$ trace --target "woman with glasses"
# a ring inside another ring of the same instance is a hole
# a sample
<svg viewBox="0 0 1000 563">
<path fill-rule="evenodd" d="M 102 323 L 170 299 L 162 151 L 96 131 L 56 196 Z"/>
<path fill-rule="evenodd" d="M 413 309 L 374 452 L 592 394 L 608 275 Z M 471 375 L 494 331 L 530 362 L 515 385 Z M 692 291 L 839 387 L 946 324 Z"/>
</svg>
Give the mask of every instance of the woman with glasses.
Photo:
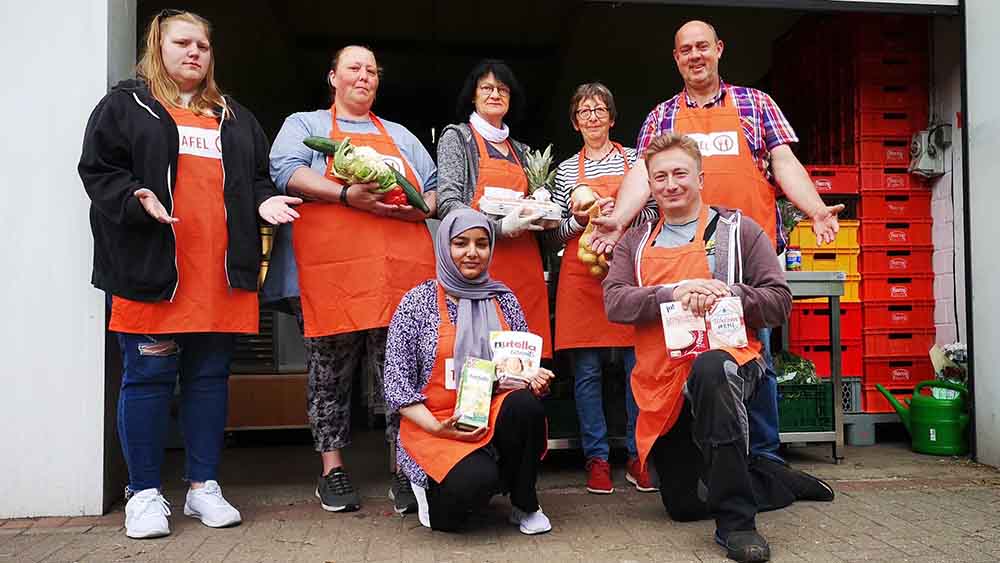
<svg viewBox="0 0 1000 563">
<path fill-rule="evenodd" d="M 110 297 L 110 329 L 117 334 L 124 369 L 117 409 L 118 432 L 129 473 L 125 519 L 125 534 L 133 539 L 169 535 L 169 506 L 161 493 L 161 469 L 175 387 L 180 381 L 180 418 L 186 453 L 185 480 L 190 483 L 182 512 L 213 528 L 239 524 L 242 515 L 223 496 L 217 482 L 227 411 L 229 373 L 236 333 L 258 333 L 257 287 L 261 250 L 258 220 L 275 224 L 292 222 L 299 214 L 288 205 L 301 203 L 301 199 L 279 195 L 268 174 L 268 140 L 253 114 L 220 91 L 214 80 L 215 62 L 209 21 L 191 12 L 167 10 L 154 17 L 147 30 L 144 51 L 136 69 L 140 79 L 120 82 L 99 102 L 88 121 L 78 170 L 91 202 L 90 213 L 95 253 L 92 283 Z"/>
<path fill-rule="evenodd" d="M 613 94 L 602 83 L 588 83 L 578 87 L 570 100 L 569 115 L 572 127 L 582 135 L 583 148 L 558 166 L 553 201 L 563 206 L 563 217 L 559 227 L 545 234 L 552 246 L 565 246 L 561 265 L 556 304 L 555 350 L 569 350 L 572 359 L 575 382 L 575 400 L 588 474 L 586 489 L 594 494 L 611 494 L 614 490 L 608 459 L 609 449 L 607 428 L 602 401 L 602 364 L 612 357 L 620 358 L 625 371 L 626 439 L 628 458 L 626 479 L 640 491 L 652 492 L 657 490 L 647 473 L 639 466 L 634 431 L 638 409 L 631 393 L 630 374 L 635 362 L 632 327 L 609 323 L 604 312 L 601 280 L 588 272 L 590 267 L 577 257 L 581 236 L 589 221 L 588 207 L 584 207 L 571 196 L 576 187 L 586 186 L 592 191 L 603 214 L 610 214 L 621 180 L 637 158 L 636 151 L 610 140 L 610 130 L 617 118 Z M 651 199 L 636 221 L 648 221 L 658 215 L 655 201 Z"/>
<path fill-rule="evenodd" d="M 511 138 L 505 119 L 509 117 L 516 121 L 525 105 L 524 93 L 511 69 L 501 60 L 483 60 L 467 76 L 458 99 L 457 116 L 461 123 L 445 127 L 438 144 L 438 201 L 439 215 L 442 219 L 455 210 L 470 207 L 479 210 L 478 204 L 487 186 L 505 188 L 528 194 L 528 181 L 523 166 L 527 146 Z M 529 330 L 543 337 L 543 357 L 550 358 L 552 349 L 548 298 L 539 243 L 531 233 L 542 230 L 541 215 L 515 212 L 499 220 L 490 219 L 494 231 L 499 235 L 489 276 L 509 286 L 524 309 Z"/>
</svg>

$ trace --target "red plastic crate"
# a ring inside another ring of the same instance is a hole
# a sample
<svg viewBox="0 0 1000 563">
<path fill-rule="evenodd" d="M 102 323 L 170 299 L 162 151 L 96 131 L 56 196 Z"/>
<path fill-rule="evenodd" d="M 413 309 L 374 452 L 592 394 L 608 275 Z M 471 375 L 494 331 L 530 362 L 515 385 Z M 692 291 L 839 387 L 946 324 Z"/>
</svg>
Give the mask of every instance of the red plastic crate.
<svg viewBox="0 0 1000 563">
<path fill-rule="evenodd" d="M 917 356 L 926 355 L 935 342 L 935 331 L 932 327 L 928 329 L 890 330 L 880 329 L 864 329 L 864 347 L 866 356 L 894 357 L 901 356 Z"/>
<path fill-rule="evenodd" d="M 861 138 L 857 144 L 858 162 L 863 167 L 905 167 L 909 165 L 911 140 L 910 136 L 887 136 L 884 137 Z"/>
<path fill-rule="evenodd" d="M 891 413 L 896 411 L 880 391 L 873 385 L 863 385 L 862 409 L 866 413 Z M 882 385 L 898 400 L 902 402 L 904 398 L 909 398 L 915 385 Z"/>
<path fill-rule="evenodd" d="M 909 53 L 920 52 L 926 52 L 928 48 L 928 19 L 923 16 L 892 14 L 860 14 L 850 18 L 849 22 L 850 28 L 846 31 L 853 31 L 854 43 L 859 52 Z"/>
<path fill-rule="evenodd" d="M 927 82 L 929 74 L 929 60 L 926 54 L 920 53 L 892 53 L 881 52 L 862 55 L 856 62 L 858 84 L 873 83 L 923 84 Z"/>
<path fill-rule="evenodd" d="M 904 276 L 914 274 L 928 274 L 933 273 L 933 246 L 899 248 L 889 247 L 888 248 L 870 247 L 866 245 L 861 254 L 861 272 L 867 275 L 874 274 L 880 274 L 896 276 Z"/>
<path fill-rule="evenodd" d="M 859 215 L 862 219 L 887 220 L 916 219 L 926 219 L 931 218 L 931 191 L 923 190 L 919 191 L 911 190 L 903 192 L 896 191 L 870 192 L 866 191 L 861 197 Z"/>
<path fill-rule="evenodd" d="M 901 110 L 862 110 L 857 113 L 860 119 L 858 130 L 859 135 L 867 137 L 874 136 L 908 136 L 928 126 L 928 110 L 924 108 L 912 108 Z"/>
<path fill-rule="evenodd" d="M 828 304 L 818 303 L 811 303 L 793 302 L 789 323 L 789 340 L 795 342 L 818 339 L 828 341 L 830 337 L 829 323 L 831 310 Z M 840 328 L 842 341 L 851 340 L 859 340 L 862 335 L 862 316 L 861 303 L 840 303 L 841 321 Z"/>
<path fill-rule="evenodd" d="M 912 387 L 921 381 L 935 378 L 934 369 L 927 355 L 904 358 L 865 357 L 863 361 L 863 369 L 862 384 L 869 385 L 879 384 L 886 385 L 904 385 Z"/>
<path fill-rule="evenodd" d="M 913 248 L 915 246 L 925 246 L 932 245 L 932 224 L 931 219 L 925 220 L 889 221 L 866 221 L 861 224 L 861 244 L 866 247 L 871 246 L 887 247 L 885 246 Z"/>
<path fill-rule="evenodd" d="M 929 190 L 928 184 L 920 178 L 908 172 L 907 167 L 884 167 L 880 168 L 861 168 L 861 192 L 876 191 L 900 191 Z"/>
<path fill-rule="evenodd" d="M 805 167 L 813 181 L 817 191 L 821 194 L 827 193 L 842 194 L 857 194 L 859 189 L 859 168 L 855 166 L 836 166 L 810 165 Z"/>
<path fill-rule="evenodd" d="M 901 331 L 913 329 L 924 329 L 934 327 L 934 311 L 935 303 L 931 301 L 895 301 L 891 302 L 865 302 L 863 306 L 863 317 L 864 327 L 868 329 L 879 329 Z"/>
<path fill-rule="evenodd" d="M 875 274 L 871 275 L 866 274 L 862 282 L 861 292 L 863 301 L 897 301 L 934 300 L 933 286 L 934 274 L 879 275 Z"/>
<path fill-rule="evenodd" d="M 828 378 L 831 374 L 830 360 L 831 346 L 829 338 L 813 340 L 801 340 L 789 343 L 789 351 L 804 358 L 811 360 L 815 365 L 817 375 Z M 860 376 L 862 372 L 862 340 L 858 339 L 850 340 L 841 339 L 841 376 Z"/>
<path fill-rule="evenodd" d="M 929 105 L 929 96 L 926 84 L 904 83 L 880 83 L 868 82 L 859 84 L 858 93 L 858 108 L 862 110 L 884 110 L 911 111 L 917 113 L 926 112 Z"/>
</svg>

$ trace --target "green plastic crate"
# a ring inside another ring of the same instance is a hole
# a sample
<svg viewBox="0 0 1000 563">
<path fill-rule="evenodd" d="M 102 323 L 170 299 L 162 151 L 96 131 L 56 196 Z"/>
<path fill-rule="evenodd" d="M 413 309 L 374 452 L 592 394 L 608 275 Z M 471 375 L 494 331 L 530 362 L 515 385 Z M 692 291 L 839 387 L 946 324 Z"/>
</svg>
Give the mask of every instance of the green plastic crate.
<svg viewBox="0 0 1000 563">
<path fill-rule="evenodd" d="M 818 384 L 783 384 L 778 386 L 779 398 L 779 428 L 781 432 L 816 432 L 832 430 L 834 425 L 833 418 L 832 389 L 830 381 L 825 381 Z"/>
</svg>

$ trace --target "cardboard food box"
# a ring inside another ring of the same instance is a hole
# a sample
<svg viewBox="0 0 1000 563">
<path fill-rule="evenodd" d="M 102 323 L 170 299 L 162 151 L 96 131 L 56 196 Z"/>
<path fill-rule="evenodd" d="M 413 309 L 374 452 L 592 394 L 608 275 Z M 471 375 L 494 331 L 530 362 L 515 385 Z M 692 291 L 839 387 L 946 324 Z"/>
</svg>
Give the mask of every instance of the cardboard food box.
<svg viewBox="0 0 1000 563">
<path fill-rule="evenodd" d="M 523 197 L 520 192 L 503 188 L 485 186 L 483 195 L 479 201 L 479 207 L 482 212 L 497 217 L 504 217 L 516 210 L 527 208 L 535 212 L 545 213 L 541 219 L 555 221 L 562 219 L 562 210 L 560 206 L 550 201 L 539 201 L 529 197 Z"/>
<path fill-rule="evenodd" d="M 493 356 L 492 360 L 496 368 L 496 378 L 502 389 L 513 389 L 522 388 L 527 385 L 527 375 L 537 370 L 540 366 L 541 360 L 542 340 L 541 336 L 529 332 L 511 331 L 491 331 L 489 338 Z"/>
<path fill-rule="evenodd" d="M 456 424 L 458 428 L 471 431 L 485 426 L 489 423 L 490 411 L 495 375 L 495 365 L 491 361 L 475 358 L 468 358 L 462 368 L 454 412 L 461 415 Z"/>
<path fill-rule="evenodd" d="M 689 311 L 683 308 L 680 302 L 660 303 L 661 318 L 666 346 L 670 359 L 676 359 L 692 358 L 709 349 L 705 319 L 701 317 L 697 317 Z"/>
<path fill-rule="evenodd" d="M 734 348 L 748 347 L 748 340 L 743 310 L 740 298 L 734 296 L 723 298 L 718 300 L 706 317 L 706 323 L 708 331 L 709 345 L 712 350 L 725 347 Z"/>
</svg>

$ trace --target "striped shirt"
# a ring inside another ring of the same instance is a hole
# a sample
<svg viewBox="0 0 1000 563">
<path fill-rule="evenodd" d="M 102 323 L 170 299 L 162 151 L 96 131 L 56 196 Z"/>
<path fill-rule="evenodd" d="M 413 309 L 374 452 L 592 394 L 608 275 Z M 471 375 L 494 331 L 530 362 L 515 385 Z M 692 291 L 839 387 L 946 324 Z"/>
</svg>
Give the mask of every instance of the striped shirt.
<svg viewBox="0 0 1000 563">
<path fill-rule="evenodd" d="M 580 183 L 579 174 L 579 153 L 575 153 L 559 164 L 556 171 L 555 186 L 551 200 L 562 208 L 562 219 L 558 228 L 545 232 L 547 242 L 554 246 L 563 246 L 571 239 L 582 233 L 586 226 L 578 223 L 573 216 L 570 209 L 570 196 L 574 188 Z M 635 149 L 624 147 L 625 158 L 617 150 L 611 150 L 609 154 L 600 160 L 585 158 L 584 169 L 586 178 L 597 178 L 605 176 L 620 176 L 625 174 L 625 159 L 631 168 L 636 161 L 638 153 Z M 651 197 L 636 219 L 634 224 L 639 224 L 657 217 L 658 213 L 655 200 Z"/>
<path fill-rule="evenodd" d="M 708 108 L 726 104 L 730 100 L 735 100 L 743 131 L 755 163 L 767 179 L 774 184 L 771 168 L 770 155 L 772 149 L 783 144 L 797 143 L 798 139 L 789 122 L 775 102 L 768 94 L 753 88 L 729 85 L 721 80 L 718 94 L 702 107 Z M 653 138 L 665 132 L 672 131 L 675 118 L 679 108 L 680 93 L 670 99 L 657 105 L 648 115 L 642 126 L 636 143 L 637 149 L 640 153 L 646 149 Z M 785 245 L 783 229 L 777 230 L 779 252 Z M 698 108 L 697 102 L 687 95 L 686 104 L 688 108 Z M 776 208 L 777 224 L 781 225 L 780 214 Z"/>
</svg>

